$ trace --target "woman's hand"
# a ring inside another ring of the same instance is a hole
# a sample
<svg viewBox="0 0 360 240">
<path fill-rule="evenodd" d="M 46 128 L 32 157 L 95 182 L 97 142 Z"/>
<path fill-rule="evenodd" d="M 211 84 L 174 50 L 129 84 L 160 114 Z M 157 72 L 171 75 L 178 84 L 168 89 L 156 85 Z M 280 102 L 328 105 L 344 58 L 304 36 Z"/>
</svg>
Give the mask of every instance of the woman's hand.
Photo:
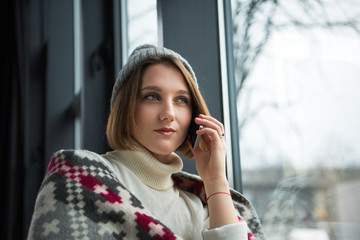
<svg viewBox="0 0 360 240">
<path fill-rule="evenodd" d="M 196 165 L 197 170 L 204 183 L 209 182 L 226 179 L 225 166 L 226 146 L 224 136 L 224 129 L 223 124 L 214 118 L 212 117 L 201 114 L 195 118 L 195 122 L 200 125 L 203 125 L 203 129 L 197 131 L 196 133 L 201 136 L 203 140 L 207 147 L 207 151 L 203 151 L 198 147 L 193 149 L 190 142 L 188 142 L 189 146 L 194 154 Z"/>
<path fill-rule="evenodd" d="M 203 125 L 203 129 L 197 131 L 196 133 L 201 136 L 207 147 L 206 151 L 202 151 L 199 146 L 195 149 L 192 148 L 190 141 L 188 141 L 189 146 L 194 154 L 198 173 L 204 182 L 205 190 L 207 196 L 210 221 L 210 227 L 215 228 L 230 224 L 237 223 L 238 221 L 237 215 L 232 201 L 228 182 L 226 178 L 225 165 L 226 147 L 224 137 L 224 128 L 222 124 L 211 116 L 207 116 L 200 114 L 199 117 L 195 118 L 195 122 L 200 125 Z"/>
</svg>

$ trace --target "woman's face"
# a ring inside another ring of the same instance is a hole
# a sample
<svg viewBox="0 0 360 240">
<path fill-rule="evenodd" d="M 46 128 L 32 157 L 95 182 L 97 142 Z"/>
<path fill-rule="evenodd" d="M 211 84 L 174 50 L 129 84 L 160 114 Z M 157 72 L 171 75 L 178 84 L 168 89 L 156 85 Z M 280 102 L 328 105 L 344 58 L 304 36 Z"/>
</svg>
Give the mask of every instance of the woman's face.
<svg viewBox="0 0 360 240">
<path fill-rule="evenodd" d="M 188 129 L 191 121 L 192 113 L 191 95 L 184 78 L 181 72 L 175 67 L 169 64 L 154 64 L 146 68 L 142 76 L 142 81 L 136 105 L 135 116 L 135 120 L 136 124 L 133 135 L 138 142 L 147 149 L 161 162 L 166 163 L 167 156 L 177 149 L 187 137 Z"/>
</svg>

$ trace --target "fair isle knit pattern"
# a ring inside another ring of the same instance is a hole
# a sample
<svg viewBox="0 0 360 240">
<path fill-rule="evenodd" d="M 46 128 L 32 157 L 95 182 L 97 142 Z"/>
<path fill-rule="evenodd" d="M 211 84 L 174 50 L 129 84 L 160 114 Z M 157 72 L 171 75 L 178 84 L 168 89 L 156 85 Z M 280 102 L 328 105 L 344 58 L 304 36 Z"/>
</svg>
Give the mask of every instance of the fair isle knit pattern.
<svg viewBox="0 0 360 240">
<path fill-rule="evenodd" d="M 159 240 L 166 239 L 181 239 L 164 224 L 154 218 L 138 199 L 124 187 L 97 153 L 81 150 L 62 150 L 53 155 L 36 201 L 35 209 L 29 232 L 28 239 L 57 239 L 61 240 L 68 239 L 155 239 Z M 240 194 L 232 192 L 235 206 L 239 213 L 239 221 L 246 221 L 249 227 L 248 239 L 264 239 L 263 232 L 259 221 L 250 203 Z M 201 180 L 195 176 L 181 172 L 173 176 L 175 186 L 198 195 L 205 205 L 206 196 Z"/>
</svg>

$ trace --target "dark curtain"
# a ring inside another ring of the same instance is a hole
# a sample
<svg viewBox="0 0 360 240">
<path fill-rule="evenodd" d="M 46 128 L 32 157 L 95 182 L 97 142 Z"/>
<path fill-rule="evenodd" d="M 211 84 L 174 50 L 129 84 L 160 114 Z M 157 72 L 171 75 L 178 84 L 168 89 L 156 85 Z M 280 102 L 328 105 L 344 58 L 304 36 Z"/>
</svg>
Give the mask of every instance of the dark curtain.
<svg viewBox="0 0 360 240">
<path fill-rule="evenodd" d="M 29 83 L 29 70 L 27 41 L 28 37 L 28 26 L 27 1 L 21 0 L 15 0 L 13 1 L 2 1 L 1 12 L 2 23 L 1 32 L 1 54 L 2 62 L 1 97 L 1 136 L 2 164 L 1 173 L 2 183 L 5 183 L 5 193 L 2 197 L 3 200 L 2 209 L 1 239 L 26 239 L 29 220 L 24 212 L 33 210 L 24 208 L 25 182 L 26 177 L 25 160 L 26 150 L 25 145 L 26 127 L 26 97 L 27 87 Z"/>
<path fill-rule="evenodd" d="M 73 99 L 73 59 L 74 53 L 72 44 L 68 44 L 73 38 L 73 0 L 50 1 L 46 0 L 7 0 L 0 3 L 1 33 L 1 56 L 0 95 L 1 134 L 0 139 L 1 153 L 1 177 L 4 193 L 1 198 L 1 223 L 0 240 L 26 239 L 34 207 L 36 197 L 52 153 L 59 149 L 73 147 L 73 115 L 66 114 L 69 106 Z M 108 150 L 104 135 L 109 101 L 114 77 L 113 56 L 112 44 L 107 44 L 113 37 L 112 17 L 113 9 L 113 1 L 87 1 L 83 8 L 84 17 L 89 21 L 84 21 L 84 50 L 86 58 L 84 71 L 87 81 L 84 85 L 84 92 L 88 93 L 84 98 L 84 126 L 92 129 L 92 134 L 88 133 L 84 138 L 84 148 L 102 153 Z M 102 62 L 107 63 L 92 75 L 91 57 L 98 52 L 102 53 L 104 48 L 105 54 L 99 56 L 108 57 Z"/>
</svg>

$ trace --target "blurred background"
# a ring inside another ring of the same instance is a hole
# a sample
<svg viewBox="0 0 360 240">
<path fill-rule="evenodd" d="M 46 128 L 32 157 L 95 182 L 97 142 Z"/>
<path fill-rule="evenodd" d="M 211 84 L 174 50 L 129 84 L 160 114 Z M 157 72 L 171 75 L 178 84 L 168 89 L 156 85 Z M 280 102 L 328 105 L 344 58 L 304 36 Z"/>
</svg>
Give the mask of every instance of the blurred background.
<svg viewBox="0 0 360 240">
<path fill-rule="evenodd" d="M 174 49 L 186 58 L 194 68 L 202 92 L 213 115 L 225 124 L 228 148 L 227 171 L 231 186 L 241 192 L 251 201 L 258 213 L 268 239 L 311 240 L 356 240 L 360 235 L 360 114 L 358 106 L 360 95 L 360 1 L 352 0 L 111 0 L 15 0 L 2 3 L 1 55 L 5 61 L 2 65 L 1 98 L 1 148 L 3 152 L 2 181 L 6 185 L 2 210 L 1 239 L 26 239 L 37 193 L 52 154 L 59 149 L 80 148 L 102 153 L 109 150 L 106 142 L 105 129 L 112 86 L 121 67 L 133 49 L 140 44 L 149 43 Z M 195 173 L 194 162 L 184 158 L 184 170 Z"/>
</svg>

